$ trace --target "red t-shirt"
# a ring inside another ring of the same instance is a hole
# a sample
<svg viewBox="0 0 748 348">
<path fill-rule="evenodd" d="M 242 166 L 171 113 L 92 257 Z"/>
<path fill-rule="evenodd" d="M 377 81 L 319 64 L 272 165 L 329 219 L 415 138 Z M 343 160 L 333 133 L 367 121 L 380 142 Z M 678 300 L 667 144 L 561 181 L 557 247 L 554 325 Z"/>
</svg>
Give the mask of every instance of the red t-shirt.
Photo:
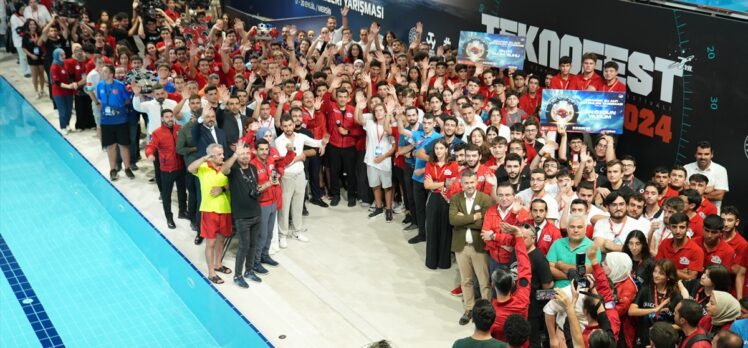
<svg viewBox="0 0 748 348">
<path fill-rule="evenodd" d="M 61 87 L 60 84 L 69 84 L 72 82 L 70 78 L 70 71 L 67 70 L 64 65 L 56 64 L 52 64 L 50 70 L 52 90 L 52 96 L 74 96 L 74 90 Z"/>
<path fill-rule="evenodd" d="M 459 165 L 455 161 L 444 164 L 445 165 L 440 165 L 437 163 L 428 162 L 425 167 L 424 178 L 430 178 L 434 182 L 446 182 L 447 179 L 453 179 L 458 177 L 459 173 Z M 431 191 L 437 193 L 442 192 L 439 190 L 433 190 Z"/>
<path fill-rule="evenodd" d="M 532 115 L 536 113 L 536 108 L 540 105 L 542 97 L 542 89 L 538 89 L 536 93 L 535 97 L 531 97 L 529 93 L 522 95 L 519 99 L 519 107 L 527 113 L 528 115 Z"/>
<path fill-rule="evenodd" d="M 698 215 L 702 218 L 704 218 L 709 215 L 718 215 L 717 209 L 715 205 L 709 200 L 705 198 L 702 198 L 702 202 L 697 210 Z"/>
<path fill-rule="evenodd" d="M 575 75 L 568 74 L 567 79 L 562 78 L 560 73 L 559 73 L 551 78 L 550 89 L 558 89 L 567 90 L 571 89 L 572 82 L 576 79 Z"/>
<path fill-rule="evenodd" d="M 663 196 L 662 196 L 658 202 L 659 205 L 662 206 L 665 199 L 669 198 L 670 197 L 678 197 L 679 193 L 675 190 L 670 187 L 667 187 L 667 188 Z"/>
<path fill-rule="evenodd" d="M 585 79 L 582 73 L 578 74 L 576 79 L 572 81 L 570 88 L 576 90 L 586 90 L 590 87 L 594 87 L 598 91 L 602 90 L 604 84 L 605 84 L 604 80 L 596 73 L 594 71 L 589 79 Z"/>
<path fill-rule="evenodd" d="M 729 271 L 735 262 L 735 250 L 727 243 L 721 240 L 719 242 L 713 249 L 709 250 L 703 242 L 703 237 L 693 238 L 691 241 L 701 247 L 704 252 L 703 264 L 704 268 L 714 264 L 723 264 Z"/>
<path fill-rule="evenodd" d="M 626 85 L 618 80 L 617 78 L 614 83 L 611 85 L 608 84 L 607 81 L 604 81 L 601 91 L 610 92 L 626 92 Z"/>
<path fill-rule="evenodd" d="M 703 237 L 703 218 L 698 214 L 694 214 L 694 216 L 689 218 L 689 227 L 693 233 L 693 237 L 692 235 L 691 238 L 698 238 Z"/>
<path fill-rule="evenodd" d="M 504 324 L 507 318 L 513 314 L 518 314 L 527 319 L 530 302 L 530 283 L 532 275 L 531 270 L 530 260 L 528 256 L 523 238 L 515 238 L 514 245 L 518 265 L 516 287 L 509 300 L 504 302 L 498 302 L 494 297 L 492 304 L 495 310 L 496 314 L 495 320 L 490 329 L 491 336 L 502 341 L 506 341 L 506 337 L 504 331 Z"/>
<path fill-rule="evenodd" d="M 704 252 L 692 239 L 686 239 L 686 244 L 676 251 L 673 245 L 675 239 L 671 238 L 662 241 L 659 247 L 656 259 L 669 259 L 675 264 L 677 269 L 687 269 L 699 272 L 703 271 Z"/>
</svg>

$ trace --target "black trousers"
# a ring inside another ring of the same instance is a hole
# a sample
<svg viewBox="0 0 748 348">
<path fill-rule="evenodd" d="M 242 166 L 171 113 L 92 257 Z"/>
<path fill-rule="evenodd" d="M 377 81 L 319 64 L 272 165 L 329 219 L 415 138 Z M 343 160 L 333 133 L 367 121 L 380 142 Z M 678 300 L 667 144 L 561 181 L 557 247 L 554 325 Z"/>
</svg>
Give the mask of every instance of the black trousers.
<svg viewBox="0 0 748 348">
<path fill-rule="evenodd" d="M 451 251 L 452 227 L 449 222 L 449 204 L 441 194 L 430 192 L 427 200 L 426 211 L 426 266 L 431 269 L 449 269 L 451 266 Z"/>
<path fill-rule="evenodd" d="M 185 175 L 184 175 L 186 187 L 188 193 L 187 208 L 188 215 L 193 223 L 195 222 L 195 215 L 197 211 L 197 178 L 191 173 L 185 171 Z"/>
<path fill-rule="evenodd" d="M 80 130 L 94 128 L 96 127 L 95 119 L 94 119 L 91 101 L 90 97 L 86 94 L 80 94 L 76 93 L 74 97 L 74 104 L 76 115 L 76 119 L 75 128 Z"/>
<path fill-rule="evenodd" d="M 403 175 L 402 179 L 403 189 L 404 194 L 403 201 L 407 210 L 410 212 L 412 219 L 413 223 L 417 223 L 415 207 L 414 192 L 413 182 L 412 177 L 414 169 L 411 165 L 405 164 L 403 171 Z"/>
<path fill-rule="evenodd" d="M 357 198 L 366 203 L 372 204 L 374 200 L 373 193 L 368 183 L 367 166 L 364 159 L 366 152 L 364 151 L 356 151 L 356 192 Z"/>
<path fill-rule="evenodd" d="M 161 180 L 162 173 L 160 169 L 160 166 L 159 153 L 157 149 L 154 153 L 155 160 L 154 163 L 155 177 L 155 181 L 160 192 L 162 192 L 162 178 Z"/>
<path fill-rule="evenodd" d="M 342 172 L 348 173 L 347 174 L 346 178 L 348 190 L 348 198 L 354 198 L 355 196 L 356 181 L 355 168 L 356 152 L 355 147 L 340 148 L 332 145 L 328 145 L 327 152 L 330 169 L 330 186 L 331 196 L 340 198 L 340 189 L 341 185 L 340 180 L 340 176 Z"/>
<path fill-rule="evenodd" d="M 414 216 L 417 222 L 418 226 L 418 235 L 422 237 L 426 237 L 426 204 L 428 196 L 428 191 L 424 187 L 423 183 L 413 180 L 412 179 L 413 186 L 414 206 L 414 210 L 411 211 L 411 213 L 415 212 Z"/>
<path fill-rule="evenodd" d="M 176 182 L 177 190 L 179 213 L 186 212 L 187 202 L 187 197 L 185 181 L 185 170 L 183 169 L 174 171 L 161 173 L 160 177 L 162 181 L 160 188 L 164 212 L 167 218 L 172 218 L 171 197 L 174 185 Z"/>
<path fill-rule="evenodd" d="M 235 276 L 241 277 L 243 274 L 243 268 L 250 272 L 253 268 L 255 263 L 255 255 L 257 254 L 258 242 L 258 238 L 261 226 L 260 221 L 260 216 L 249 218 L 235 219 L 234 222 L 235 230 L 239 237 L 239 244 L 236 255 L 235 268 L 234 272 Z"/>
<path fill-rule="evenodd" d="M 311 197 L 314 200 L 320 200 L 321 198 L 320 178 L 321 164 L 321 160 L 319 156 L 314 156 L 309 158 L 308 158 L 305 164 L 305 168 L 307 172 L 307 178 L 309 182 Z"/>
</svg>

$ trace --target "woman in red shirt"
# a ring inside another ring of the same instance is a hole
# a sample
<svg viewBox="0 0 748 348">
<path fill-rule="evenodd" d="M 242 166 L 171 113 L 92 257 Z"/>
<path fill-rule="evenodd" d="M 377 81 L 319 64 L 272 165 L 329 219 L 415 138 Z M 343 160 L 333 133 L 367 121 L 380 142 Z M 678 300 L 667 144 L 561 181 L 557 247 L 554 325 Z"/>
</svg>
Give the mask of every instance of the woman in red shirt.
<svg viewBox="0 0 748 348">
<path fill-rule="evenodd" d="M 449 269 L 451 265 L 451 237 L 452 231 L 449 221 L 449 197 L 446 197 L 447 190 L 458 177 L 459 167 L 457 163 L 452 161 L 449 151 L 449 146 L 445 139 L 441 138 L 435 141 L 433 152 L 425 168 L 424 188 L 431 191 L 427 199 L 426 208 L 426 266 L 431 269 Z"/>
<path fill-rule="evenodd" d="M 58 48 L 53 51 L 53 61 L 50 70 L 50 77 L 52 85 L 52 97 L 58 110 L 59 116 L 60 128 L 63 134 L 67 135 L 71 129 L 69 124 L 72 112 L 74 91 L 77 90 L 78 85 L 70 77 L 71 73 L 65 67 L 64 61 L 65 59 L 65 53 L 62 48 Z"/>
</svg>

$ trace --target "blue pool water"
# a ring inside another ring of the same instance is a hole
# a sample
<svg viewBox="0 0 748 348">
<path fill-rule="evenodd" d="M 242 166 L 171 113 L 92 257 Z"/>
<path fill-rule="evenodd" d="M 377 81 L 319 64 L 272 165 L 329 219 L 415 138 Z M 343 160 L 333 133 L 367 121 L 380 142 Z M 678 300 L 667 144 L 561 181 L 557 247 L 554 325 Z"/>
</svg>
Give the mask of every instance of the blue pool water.
<svg viewBox="0 0 748 348">
<path fill-rule="evenodd" d="M 4 275 L 0 281 L 0 347 L 265 347 L 271 344 L 236 309 L 221 296 L 195 268 L 105 179 L 4 79 L 0 76 L 0 266 Z"/>
</svg>

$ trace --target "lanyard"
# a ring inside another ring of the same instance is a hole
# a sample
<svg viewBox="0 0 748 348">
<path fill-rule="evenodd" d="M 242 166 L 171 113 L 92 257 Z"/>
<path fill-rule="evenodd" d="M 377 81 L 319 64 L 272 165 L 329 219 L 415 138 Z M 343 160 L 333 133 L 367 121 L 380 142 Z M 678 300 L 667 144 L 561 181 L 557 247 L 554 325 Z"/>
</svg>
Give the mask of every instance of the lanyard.
<svg viewBox="0 0 748 348">
<path fill-rule="evenodd" d="M 377 140 L 378 140 L 377 144 L 381 144 L 381 142 L 385 134 L 384 127 L 384 125 L 382 125 L 382 132 L 380 136 L 380 125 L 377 123 L 375 123 L 376 130 L 377 136 Z"/>
<path fill-rule="evenodd" d="M 613 229 L 613 223 L 611 219 L 609 219 L 609 223 L 611 231 L 614 235 L 614 239 L 617 239 L 623 231 L 628 218 L 629 217 L 625 216 L 622 223 L 620 228 L 618 232 L 616 233 Z"/>
<path fill-rule="evenodd" d="M 620 82 L 616 79 L 614 83 L 608 88 L 607 84 L 605 87 L 606 92 L 608 92 L 612 91 L 612 89 Z"/>
<path fill-rule="evenodd" d="M 444 182 L 447 180 L 442 178 L 443 173 L 448 169 L 448 164 L 446 163 L 442 166 L 440 168 L 438 164 L 439 163 L 434 163 L 434 168 L 436 171 L 436 176 L 431 178 L 433 181 L 438 182 Z"/>
</svg>

